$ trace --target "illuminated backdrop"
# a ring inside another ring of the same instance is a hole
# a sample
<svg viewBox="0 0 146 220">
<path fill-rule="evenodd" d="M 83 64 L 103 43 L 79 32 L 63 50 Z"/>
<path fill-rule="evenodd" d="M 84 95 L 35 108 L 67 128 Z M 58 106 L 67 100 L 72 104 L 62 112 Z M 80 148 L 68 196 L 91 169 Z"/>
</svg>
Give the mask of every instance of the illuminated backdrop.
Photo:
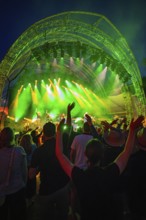
<svg viewBox="0 0 146 220">
<path fill-rule="evenodd" d="M 73 11 L 75 12 L 66 12 L 45 18 L 37 22 L 31 26 L 15 41 L 2 61 L 0 67 L 1 105 L 8 105 L 9 109 L 9 118 L 19 121 L 25 118 L 34 120 L 38 111 L 43 119 L 48 112 L 56 121 L 60 115 L 66 113 L 66 107 L 69 102 L 75 101 L 76 107 L 73 112 L 73 117 L 82 117 L 86 111 L 97 119 L 110 118 L 116 115 L 126 115 L 129 119 L 135 115 L 145 113 L 145 98 L 142 84 L 141 75 L 134 56 L 125 39 L 112 23 L 103 15 L 93 13 Z"/>
</svg>

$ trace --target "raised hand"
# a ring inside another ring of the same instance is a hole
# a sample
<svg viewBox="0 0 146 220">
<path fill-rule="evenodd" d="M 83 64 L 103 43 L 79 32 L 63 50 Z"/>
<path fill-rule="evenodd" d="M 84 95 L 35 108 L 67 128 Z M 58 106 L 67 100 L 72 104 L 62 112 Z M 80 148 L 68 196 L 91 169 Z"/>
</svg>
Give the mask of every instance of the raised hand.
<svg viewBox="0 0 146 220">
<path fill-rule="evenodd" d="M 119 119 L 120 118 L 117 118 L 113 120 L 110 124 L 112 125 L 117 124 L 117 123 Z"/>
<path fill-rule="evenodd" d="M 72 111 L 72 110 L 75 106 L 75 102 L 71 102 L 73 103 L 69 103 L 67 107 L 68 112 Z"/>
<path fill-rule="evenodd" d="M 110 124 L 106 121 L 101 121 L 101 125 L 103 126 L 104 130 L 105 131 L 109 129 L 109 127 L 110 129 L 112 125 Z"/>
<path fill-rule="evenodd" d="M 143 123 L 144 117 L 145 116 L 140 115 L 134 122 L 134 119 L 132 119 L 130 125 L 130 129 L 135 130 L 142 128 L 143 126 L 142 121 Z"/>
<path fill-rule="evenodd" d="M 91 117 L 87 114 L 85 114 L 85 117 L 90 127 L 91 124 L 92 126 L 92 121 Z"/>
</svg>

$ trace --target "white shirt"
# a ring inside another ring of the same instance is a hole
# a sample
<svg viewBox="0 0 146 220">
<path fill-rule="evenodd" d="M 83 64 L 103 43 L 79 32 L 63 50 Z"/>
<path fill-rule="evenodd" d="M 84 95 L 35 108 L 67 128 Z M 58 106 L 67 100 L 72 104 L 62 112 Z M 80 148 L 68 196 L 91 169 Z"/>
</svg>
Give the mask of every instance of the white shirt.
<svg viewBox="0 0 146 220">
<path fill-rule="evenodd" d="M 88 134 L 82 134 L 75 136 L 75 138 L 73 140 L 71 147 L 72 150 L 75 150 L 76 154 L 75 159 L 75 163 L 74 161 L 75 166 L 76 166 L 82 169 L 86 169 L 87 167 L 87 159 L 85 155 L 85 150 L 87 142 L 93 138 L 93 136 Z"/>
<path fill-rule="evenodd" d="M 0 196 L 2 195 L 14 193 L 25 187 L 27 179 L 27 165 L 26 154 L 23 148 L 21 147 L 17 147 L 15 146 L 14 156 L 12 164 L 10 171 L 10 174 L 9 183 L 7 187 L 5 185 L 7 177 L 7 175 L 9 167 L 9 163 L 13 147 L 7 148 L 9 147 L 0 148 Z"/>
</svg>

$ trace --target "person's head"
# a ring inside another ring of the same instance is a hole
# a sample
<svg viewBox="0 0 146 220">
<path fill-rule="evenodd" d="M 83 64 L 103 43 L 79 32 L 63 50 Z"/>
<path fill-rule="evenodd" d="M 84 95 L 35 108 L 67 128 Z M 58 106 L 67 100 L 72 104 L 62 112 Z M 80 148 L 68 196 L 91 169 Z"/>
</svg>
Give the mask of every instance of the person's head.
<svg viewBox="0 0 146 220">
<path fill-rule="evenodd" d="M 36 130 L 32 130 L 31 132 L 31 136 L 34 137 L 36 137 L 37 133 L 37 131 Z"/>
<path fill-rule="evenodd" d="M 14 132 L 10 127 L 5 127 L 5 129 L 4 127 L 0 133 L 0 145 L 1 149 L 3 147 L 9 147 L 13 144 L 14 144 L 15 137 Z"/>
<path fill-rule="evenodd" d="M 101 142 L 97 139 L 92 139 L 90 140 L 89 140 L 86 146 L 85 153 L 86 156 L 90 165 L 90 166 L 94 166 L 95 165 L 101 161 L 103 156 L 103 146 L 102 142 Z"/>
<path fill-rule="evenodd" d="M 56 128 L 55 124 L 51 123 L 53 122 L 49 122 L 45 124 L 44 123 L 43 130 L 43 136 L 44 136 L 48 138 L 54 136 L 55 136 L 56 132 Z"/>
<path fill-rule="evenodd" d="M 31 135 L 30 134 L 26 134 L 22 136 L 20 140 L 20 146 L 22 146 L 27 154 L 30 154 L 32 151 L 32 147 L 31 147 L 33 142 L 32 139 Z"/>
<path fill-rule="evenodd" d="M 117 130 L 109 130 L 111 131 L 106 131 L 103 136 L 105 142 L 108 146 L 115 147 L 119 147 L 124 145 L 126 140 L 125 133 L 121 132 L 123 131 Z"/>
</svg>

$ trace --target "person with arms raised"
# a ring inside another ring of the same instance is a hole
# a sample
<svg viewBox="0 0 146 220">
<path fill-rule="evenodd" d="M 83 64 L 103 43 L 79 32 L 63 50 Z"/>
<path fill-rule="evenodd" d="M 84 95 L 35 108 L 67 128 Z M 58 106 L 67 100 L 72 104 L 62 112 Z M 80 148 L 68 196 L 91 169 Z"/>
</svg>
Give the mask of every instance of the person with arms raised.
<svg viewBox="0 0 146 220">
<path fill-rule="evenodd" d="M 92 139 L 87 143 L 85 153 L 88 160 L 88 168 L 85 170 L 79 168 L 73 165 L 69 159 L 62 153 L 62 127 L 64 124 L 64 119 L 60 122 L 57 128 L 56 147 L 56 155 L 62 167 L 66 173 L 72 180 L 77 190 L 80 202 L 81 212 L 81 220 L 91 220 L 103 219 L 101 220 L 113 219 L 118 220 L 117 216 L 114 216 L 113 207 L 111 210 L 110 201 L 110 193 L 112 186 L 120 175 L 124 170 L 127 164 L 129 157 L 132 152 L 135 139 L 136 130 L 140 127 L 144 118 L 143 116 L 139 116 L 135 121 L 131 120 L 129 132 L 127 140 L 124 149 L 118 157 L 111 164 L 106 167 L 102 168 L 99 166 L 103 153 L 103 146 L 102 142 L 97 139 Z"/>
</svg>

